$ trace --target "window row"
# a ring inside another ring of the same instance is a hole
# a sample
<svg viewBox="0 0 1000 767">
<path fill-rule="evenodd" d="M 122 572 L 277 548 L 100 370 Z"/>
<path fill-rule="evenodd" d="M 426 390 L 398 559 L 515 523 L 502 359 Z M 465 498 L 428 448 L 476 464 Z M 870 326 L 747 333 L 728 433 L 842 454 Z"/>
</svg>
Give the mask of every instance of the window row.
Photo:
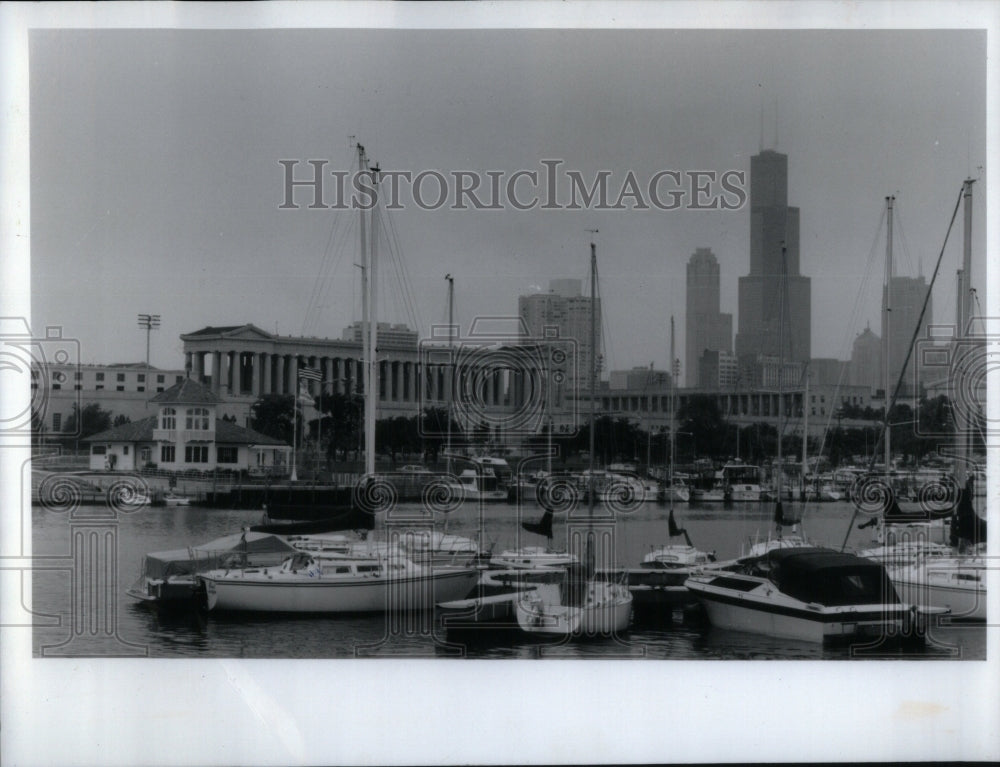
<svg viewBox="0 0 1000 767">
<path fill-rule="evenodd" d="M 184 463 L 209 463 L 209 445 L 185 445 Z M 238 448 L 233 446 L 218 446 L 216 450 L 216 463 L 221 464 L 236 464 L 238 460 Z M 160 452 L 160 463 L 176 463 L 176 445 L 162 445 Z"/>
<path fill-rule="evenodd" d="M 206 431 L 210 429 L 210 411 L 206 408 L 188 408 L 185 412 L 185 429 Z M 167 430 L 173 430 L 177 428 L 177 422 L 179 413 L 177 408 L 168 407 L 161 410 L 160 421 L 160 428 Z"/>
</svg>

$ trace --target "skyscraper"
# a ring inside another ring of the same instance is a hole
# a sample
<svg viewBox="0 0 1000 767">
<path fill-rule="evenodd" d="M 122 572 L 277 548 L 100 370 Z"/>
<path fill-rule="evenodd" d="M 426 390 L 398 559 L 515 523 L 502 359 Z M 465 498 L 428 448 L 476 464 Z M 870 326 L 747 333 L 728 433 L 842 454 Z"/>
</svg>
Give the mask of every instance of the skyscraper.
<svg viewBox="0 0 1000 767">
<path fill-rule="evenodd" d="M 700 374 L 700 359 L 706 350 L 714 352 L 732 352 L 732 314 L 720 313 L 720 268 L 716 257 L 709 248 L 697 248 L 687 263 L 686 317 L 685 328 L 685 381 L 688 386 L 715 386 L 718 381 L 702 381 Z"/>
<path fill-rule="evenodd" d="M 912 277 L 894 276 L 890 279 L 888 345 L 889 369 L 889 390 L 886 395 L 891 397 L 911 345 L 928 287 L 924 276 Z M 914 392 L 914 363 L 916 352 L 909 361 L 901 390 L 901 394 L 909 394 Z M 928 326 L 931 322 L 932 314 L 932 300 L 928 299 L 927 309 L 921 322 L 917 339 L 924 339 L 928 337 Z M 886 295 L 883 287 L 882 338 L 886 338 Z M 881 380 L 877 388 L 882 388 L 883 384 Z"/>
<path fill-rule="evenodd" d="M 864 331 L 856 337 L 853 343 L 851 358 L 849 363 L 848 384 L 852 386 L 866 386 L 872 392 L 882 387 L 880 376 L 881 372 L 881 339 L 871 331 L 869 326 Z"/>
<path fill-rule="evenodd" d="M 750 273 L 739 279 L 739 318 L 735 346 L 738 358 L 762 355 L 780 357 L 788 361 L 808 362 L 811 355 L 811 279 L 799 273 L 799 209 L 788 205 L 788 156 L 772 150 L 765 150 L 751 158 L 750 211 Z M 786 291 L 780 290 L 784 274 Z"/>
<path fill-rule="evenodd" d="M 589 393 L 591 359 L 594 352 L 591 346 L 591 298 L 582 294 L 582 281 L 578 279 L 560 279 L 550 281 L 550 292 L 520 296 L 518 302 L 519 315 L 529 338 L 538 339 L 546 337 L 546 328 L 556 327 L 560 339 L 570 339 L 577 353 L 576 360 L 569 360 L 567 382 L 563 392 Z M 597 355 L 601 354 L 601 305 L 599 297 L 596 301 Z"/>
</svg>

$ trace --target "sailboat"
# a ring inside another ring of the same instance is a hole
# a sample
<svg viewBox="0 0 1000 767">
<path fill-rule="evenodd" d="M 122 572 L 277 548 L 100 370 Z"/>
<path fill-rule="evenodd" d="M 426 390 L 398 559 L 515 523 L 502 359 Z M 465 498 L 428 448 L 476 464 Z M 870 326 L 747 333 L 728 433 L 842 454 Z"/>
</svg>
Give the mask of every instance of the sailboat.
<svg viewBox="0 0 1000 767">
<path fill-rule="evenodd" d="M 888 564 L 889 576 L 900 594 L 933 606 L 949 609 L 954 619 L 986 620 L 986 565 L 983 548 L 986 540 L 986 521 L 976 514 L 974 506 L 974 473 L 969 472 L 971 423 L 956 423 L 960 429 L 955 467 L 956 471 L 955 483 L 960 488 L 955 506 L 950 512 L 949 551 L 943 553 L 941 544 L 933 540 L 933 532 L 943 531 L 945 519 L 912 522 L 900 515 L 891 487 L 887 488 L 886 510 L 879 521 L 881 547 L 861 553 L 870 556 L 881 556 Z M 960 197 L 964 202 L 963 268 L 960 274 L 958 317 L 960 340 L 968 337 L 972 323 L 971 284 L 972 179 L 965 179 Z M 887 402 L 884 436 L 887 446 L 889 441 L 888 412 L 892 406 Z M 936 267 L 928 292 L 932 289 L 938 271 Z M 894 518 L 908 521 L 904 528 Z M 931 516 L 921 508 L 924 517 Z"/>
<path fill-rule="evenodd" d="M 591 243 L 590 297 L 591 301 L 590 343 L 590 403 L 589 436 L 590 487 L 588 494 L 588 531 L 584 564 L 569 567 L 563 581 L 558 584 L 539 584 L 537 588 L 521 595 L 516 605 L 518 625 L 527 633 L 565 636 L 609 636 L 626 630 L 631 619 L 633 598 L 627 586 L 616 579 L 598 578 L 595 572 L 592 528 L 595 496 L 594 488 L 596 381 L 597 376 L 596 353 L 596 245 Z"/>
<path fill-rule="evenodd" d="M 469 563 L 443 567 L 433 567 L 433 551 L 423 551 L 425 564 L 414 563 L 402 547 L 383 542 L 369 541 L 344 547 L 344 541 L 321 537 L 300 536 L 294 544 L 300 550 L 277 567 L 247 567 L 216 569 L 198 575 L 209 610 L 325 613 L 431 610 L 436 602 L 466 597 L 478 578 L 478 570 Z M 363 273 L 365 323 L 364 332 L 366 472 L 355 493 L 355 504 L 364 508 L 374 517 L 374 505 L 383 500 L 375 472 L 375 428 L 378 362 L 375 355 L 377 340 L 377 228 L 379 168 L 370 168 L 374 201 L 371 210 L 371 249 L 365 247 L 365 211 L 361 211 L 362 253 L 368 263 Z M 367 167 L 364 148 L 358 145 L 361 168 Z"/>
<path fill-rule="evenodd" d="M 669 493 L 669 507 L 668 532 L 671 539 L 683 535 L 687 545 L 668 544 L 655 547 L 645 556 L 641 565 L 644 568 L 679 570 L 706 564 L 714 560 L 714 555 L 699 550 L 694 547 L 685 529 L 678 528 L 674 516 L 675 494 Z M 669 402 L 670 414 L 670 461 L 667 484 L 670 488 L 674 487 L 674 470 L 676 450 L 675 391 L 675 352 L 674 317 L 671 315 L 670 334 L 671 383 Z"/>
</svg>

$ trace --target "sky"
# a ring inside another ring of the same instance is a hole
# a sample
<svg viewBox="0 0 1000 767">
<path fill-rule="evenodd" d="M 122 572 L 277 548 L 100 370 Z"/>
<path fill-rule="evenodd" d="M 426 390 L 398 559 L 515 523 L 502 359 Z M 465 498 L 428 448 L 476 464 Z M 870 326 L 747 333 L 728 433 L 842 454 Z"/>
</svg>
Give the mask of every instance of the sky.
<svg viewBox="0 0 1000 767">
<path fill-rule="evenodd" d="M 353 30 L 37 30 L 30 37 L 32 319 L 36 326 L 57 324 L 80 341 L 82 362 L 104 363 L 143 360 L 146 335 L 136 326 L 137 313 L 159 313 L 163 325 L 152 338 L 152 365 L 183 367 L 181 334 L 209 325 L 254 324 L 271 332 L 335 337 L 360 314 L 354 216 L 329 210 L 284 210 L 284 159 L 327 160 L 329 169 L 349 169 L 356 140 L 386 170 L 542 171 L 542 159 L 558 159 L 590 180 L 598 170 L 610 170 L 613 195 L 631 170 L 643 183 L 659 170 L 749 171 L 750 156 L 769 147 L 789 156 L 789 203 L 801 209 L 801 271 L 812 278 L 812 356 L 849 358 L 851 340 L 869 322 L 878 332 L 884 233 L 878 234 L 886 194 L 896 194 L 896 274 L 931 274 L 963 179 L 981 176 L 986 156 L 986 35 L 977 31 Z M 684 359 L 685 264 L 697 247 L 710 247 L 721 263 L 722 310 L 738 315 L 737 279 L 749 271 L 749 204 L 737 210 L 421 210 L 411 204 L 390 214 L 416 311 L 406 311 L 394 280 L 383 282 L 380 319 L 428 328 L 446 319 L 446 273 L 455 277 L 456 316 L 466 333 L 474 316 L 516 314 L 518 296 L 545 288 L 551 278 L 587 276 L 590 238 L 597 246 L 608 370 L 667 362 L 670 315 L 677 317 L 677 357 Z M 962 260 L 960 216 L 934 294 L 934 321 L 954 318 L 955 271 Z M 984 286 L 985 182 L 975 200 L 974 284 Z"/>
</svg>

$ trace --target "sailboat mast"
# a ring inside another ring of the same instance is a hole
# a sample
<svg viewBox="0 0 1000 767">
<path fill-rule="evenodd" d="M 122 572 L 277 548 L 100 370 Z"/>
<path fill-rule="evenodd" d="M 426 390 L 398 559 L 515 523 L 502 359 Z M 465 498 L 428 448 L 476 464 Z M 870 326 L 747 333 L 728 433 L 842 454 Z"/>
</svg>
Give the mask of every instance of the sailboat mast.
<svg viewBox="0 0 1000 767">
<path fill-rule="evenodd" d="M 782 461 L 782 418 L 784 411 L 784 393 L 783 389 L 784 369 L 784 337 L 786 282 L 786 244 L 782 241 L 781 248 L 781 267 L 779 289 L 779 316 L 778 339 L 778 402 L 777 425 L 777 457 L 775 478 L 774 482 L 777 502 L 780 506 L 781 500 L 783 466 Z"/>
<path fill-rule="evenodd" d="M 450 366 L 449 373 L 450 381 L 446 389 L 448 393 L 448 399 L 446 411 L 446 469 L 447 473 L 451 474 L 451 428 L 454 379 L 454 360 L 452 359 L 454 330 L 453 321 L 454 281 L 451 275 L 447 274 L 445 278 L 448 283 L 448 345 Z"/>
<path fill-rule="evenodd" d="M 894 196 L 887 196 L 887 232 L 885 273 L 883 325 L 883 378 L 885 409 L 884 418 L 884 458 L 886 483 L 889 483 L 891 460 L 891 428 L 889 423 L 890 389 L 890 356 L 891 348 L 890 344 L 891 312 L 891 283 L 893 267 L 893 212 Z"/>
<path fill-rule="evenodd" d="M 963 242 L 963 267 L 960 274 L 959 297 L 959 325 L 957 335 L 959 339 L 969 336 L 972 317 L 972 298 L 971 275 L 972 253 L 972 189 L 973 179 L 966 179 L 964 183 L 963 196 L 964 213 Z M 958 485 L 964 490 L 968 474 L 968 465 L 971 454 L 971 432 L 973 424 L 972 414 L 967 411 L 955 413 L 962 422 L 956 424 L 956 428 L 960 429 L 958 451 L 954 474 Z"/>
<path fill-rule="evenodd" d="M 371 167 L 373 201 L 371 211 L 371 247 L 367 278 L 369 295 L 368 306 L 368 335 L 366 383 L 365 418 L 366 452 L 366 475 L 373 475 L 375 471 L 375 428 L 378 385 L 377 334 L 377 262 L 378 258 L 377 225 L 379 167 Z"/>
<path fill-rule="evenodd" d="M 361 278 L 362 315 L 361 325 L 362 335 L 361 363 L 360 369 L 363 380 L 363 392 L 366 414 L 369 395 L 368 382 L 369 372 L 367 363 L 368 355 L 369 314 L 368 307 L 369 302 L 368 275 L 369 256 L 367 240 L 367 223 L 366 214 L 364 208 L 359 208 L 359 226 L 360 262 Z M 367 163 L 365 148 L 360 142 L 357 146 L 358 154 L 358 172 L 363 173 Z M 366 448 L 366 454 L 370 448 Z"/>
<path fill-rule="evenodd" d="M 670 459 L 668 479 L 669 483 L 668 492 L 670 500 L 670 509 L 672 513 L 674 506 L 674 471 L 676 440 L 675 413 L 675 390 L 676 386 L 675 375 L 675 334 L 674 317 L 672 314 L 670 324 L 670 396 L 669 400 L 670 414 Z"/>
<path fill-rule="evenodd" d="M 805 389 L 803 397 L 803 427 L 802 450 L 802 484 L 803 494 L 805 491 L 805 481 L 807 470 L 808 430 L 808 423 L 809 409 L 808 405 L 809 399 L 809 380 L 810 376 L 807 368 L 805 380 Z"/>
<path fill-rule="evenodd" d="M 588 504 L 588 530 L 586 544 L 585 564 L 588 579 L 593 576 L 595 565 L 595 554 L 593 546 L 593 533 L 591 528 L 595 501 L 595 484 L 594 480 L 595 460 L 595 423 L 596 401 L 597 353 L 596 340 L 597 336 L 596 323 L 596 245 L 591 242 L 590 308 L 591 316 L 590 321 L 590 403 L 589 426 L 589 471 Z"/>
</svg>

